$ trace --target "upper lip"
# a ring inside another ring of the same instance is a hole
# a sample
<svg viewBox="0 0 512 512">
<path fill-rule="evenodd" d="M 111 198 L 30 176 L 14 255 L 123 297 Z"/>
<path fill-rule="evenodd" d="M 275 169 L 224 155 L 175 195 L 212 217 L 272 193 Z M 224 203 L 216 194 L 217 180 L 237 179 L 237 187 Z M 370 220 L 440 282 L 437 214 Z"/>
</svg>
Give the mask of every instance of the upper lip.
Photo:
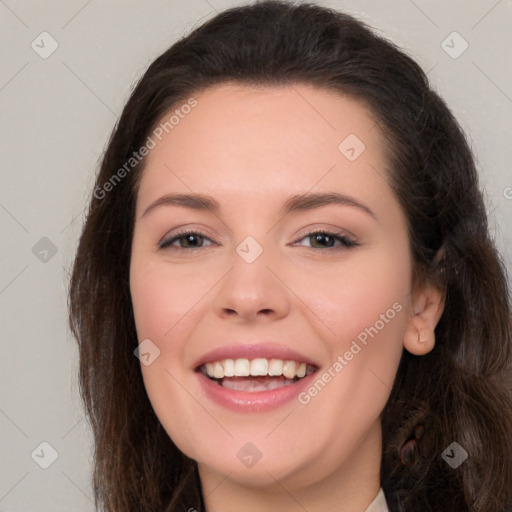
<svg viewBox="0 0 512 512">
<path fill-rule="evenodd" d="M 253 342 L 242 344 L 227 345 L 216 348 L 204 355 L 194 363 L 194 369 L 198 369 L 205 364 L 211 362 L 221 361 L 225 359 L 238 359 L 243 358 L 250 359 L 263 358 L 272 359 L 291 360 L 299 362 L 303 362 L 318 369 L 319 364 L 308 357 L 295 350 L 283 345 L 273 342 L 262 341 L 258 342 L 254 341 Z"/>
</svg>

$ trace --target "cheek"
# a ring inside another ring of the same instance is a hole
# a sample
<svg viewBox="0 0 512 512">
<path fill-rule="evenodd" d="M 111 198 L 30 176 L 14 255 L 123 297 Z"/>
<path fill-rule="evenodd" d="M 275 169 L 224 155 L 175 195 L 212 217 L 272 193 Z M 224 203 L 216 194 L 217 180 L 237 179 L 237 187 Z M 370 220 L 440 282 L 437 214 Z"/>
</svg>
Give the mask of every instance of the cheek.
<svg viewBox="0 0 512 512">
<path fill-rule="evenodd" d="M 130 271 L 130 289 L 138 339 L 139 343 L 148 339 L 155 345 L 158 355 L 149 365 L 141 364 L 141 368 L 145 389 L 154 411 L 166 431 L 179 449 L 190 456 L 195 456 L 194 437 L 182 420 L 177 421 L 174 411 L 178 411 L 183 418 L 199 417 L 202 411 L 194 409 L 195 404 L 183 386 L 184 380 L 183 356 L 187 334 L 194 322 L 195 305 L 204 293 L 198 280 L 176 269 L 171 273 L 170 266 L 152 260 L 149 256 L 139 257 L 135 255 L 132 259 Z"/>
<path fill-rule="evenodd" d="M 405 315 L 396 313 L 407 308 L 410 294 L 410 272 L 411 264 L 407 248 L 382 251 L 364 251 L 354 252 L 346 262 L 308 268 L 297 274 L 295 290 L 315 315 L 321 328 L 321 332 L 339 348 L 340 344 L 348 343 L 361 332 L 377 323 L 380 331 L 384 320 L 387 334 L 392 331 L 399 336 L 405 328 Z"/>
<path fill-rule="evenodd" d="M 379 415 L 389 396 L 403 350 L 403 336 L 408 320 L 407 315 L 410 290 L 410 275 L 411 263 L 407 244 L 390 246 L 378 251 L 361 251 L 336 270 L 306 275 L 300 293 L 308 299 L 308 304 L 322 321 L 319 329 L 329 346 L 331 364 L 327 369 L 325 391 L 321 383 L 305 395 L 303 402 L 309 401 L 312 415 L 325 416 L 324 425 L 339 425 L 336 418 L 343 415 L 343 411 L 350 403 L 351 419 L 360 425 L 364 425 Z M 322 401 L 315 398 L 321 392 L 332 408 L 322 408 Z"/>
<path fill-rule="evenodd" d="M 318 427 L 318 443 L 326 439 L 336 440 L 327 448 L 337 454 L 346 449 L 345 442 L 356 443 L 359 435 L 377 420 L 389 397 L 403 350 L 403 334 L 407 321 L 407 300 L 410 292 L 409 263 L 407 252 L 401 257 L 391 251 L 387 253 L 380 252 L 378 262 L 370 254 L 343 268 L 338 274 L 332 273 L 319 284 L 315 298 L 315 308 L 323 314 L 322 318 L 331 330 L 329 347 L 331 363 L 327 368 L 323 368 L 316 381 L 300 398 L 309 416 L 317 418 L 322 427 Z"/>
<path fill-rule="evenodd" d="M 184 331 L 193 324 L 200 309 L 202 301 L 210 300 L 208 294 L 214 283 L 209 279 L 198 279 L 197 273 L 182 266 L 152 259 L 151 257 L 141 258 L 135 257 L 132 261 L 130 272 L 130 288 L 135 320 L 139 341 L 148 338 L 158 345 L 163 355 L 177 352 L 181 350 L 179 341 L 183 335 Z"/>
</svg>

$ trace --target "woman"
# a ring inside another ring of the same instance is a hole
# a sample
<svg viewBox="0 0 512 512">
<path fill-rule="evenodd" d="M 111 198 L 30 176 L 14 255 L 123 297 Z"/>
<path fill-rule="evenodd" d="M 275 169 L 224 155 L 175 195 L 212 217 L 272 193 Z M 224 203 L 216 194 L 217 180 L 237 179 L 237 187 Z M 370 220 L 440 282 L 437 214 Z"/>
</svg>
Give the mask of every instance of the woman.
<svg viewBox="0 0 512 512">
<path fill-rule="evenodd" d="M 79 345 L 81 389 L 95 438 L 94 483 L 97 506 L 108 511 L 246 510 L 439 511 L 512 511 L 512 410 L 510 389 L 511 319 L 506 272 L 491 239 L 473 158 L 461 128 L 417 64 L 393 45 L 350 16 L 320 6 L 270 1 L 223 11 L 172 46 L 152 63 L 128 100 L 106 150 L 75 259 L 69 293 L 70 324 Z"/>
</svg>

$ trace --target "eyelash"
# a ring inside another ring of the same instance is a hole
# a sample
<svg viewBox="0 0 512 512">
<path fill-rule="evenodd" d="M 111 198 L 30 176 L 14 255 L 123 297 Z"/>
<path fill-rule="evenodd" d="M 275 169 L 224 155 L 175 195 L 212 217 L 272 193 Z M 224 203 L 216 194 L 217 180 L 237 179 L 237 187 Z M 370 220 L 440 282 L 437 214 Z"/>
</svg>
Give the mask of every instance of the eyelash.
<svg viewBox="0 0 512 512">
<path fill-rule="evenodd" d="M 300 241 L 314 235 L 326 235 L 341 243 L 341 246 L 321 248 L 311 247 L 314 251 L 322 251 L 329 250 L 334 251 L 350 249 L 359 245 L 360 244 L 340 233 L 335 233 L 318 229 L 317 231 L 312 231 L 303 235 L 298 241 Z M 192 230 L 187 230 L 174 234 L 171 239 L 163 240 L 159 245 L 159 249 L 169 249 L 179 251 L 191 252 L 203 248 L 201 247 L 195 248 L 171 247 L 171 244 L 188 235 L 198 235 L 205 239 L 210 240 L 206 235 L 200 231 Z M 212 245 L 217 245 L 214 241 Z"/>
</svg>

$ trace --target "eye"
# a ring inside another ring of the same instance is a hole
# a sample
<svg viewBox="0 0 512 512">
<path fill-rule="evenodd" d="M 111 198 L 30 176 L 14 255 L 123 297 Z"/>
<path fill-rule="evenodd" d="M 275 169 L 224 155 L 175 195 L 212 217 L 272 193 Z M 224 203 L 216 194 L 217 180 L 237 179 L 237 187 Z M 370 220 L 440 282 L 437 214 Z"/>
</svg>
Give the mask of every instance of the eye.
<svg viewBox="0 0 512 512">
<path fill-rule="evenodd" d="M 191 230 L 187 230 L 175 234 L 171 237 L 163 240 L 159 245 L 160 249 L 165 249 L 171 247 L 174 249 L 179 250 L 184 249 L 182 250 L 202 248 L 203 246 L 201 245 L 204 240 L 211 240 L 207 238 L 205 234 L 200 232 Z M 184 242 L 184 244 L 180 243 L 180 247 L 173 246 L 175 242 L 180 240 Z"/>
<path fill-rule="evenodd" d="M 324 231 L 314 231 L 304 235 L 299 241 L 307 239 L 311 239 L 312 243 L 310 242 L 309 247 L 318 250 L 326 249 L 337 250 L 341 250 L 358 246 L 359 244 L 345 235 L 339 233 L 335 233 Z M 206 240 L 213 243 L 207 245 L 218 245 L 210 240 L 204 233 L 191 230 L 186 230 L 175 234 L 169 238 L 163 240 L 159 245 L 160 249 L 172 248 L 174 250 L 190 250 L 199 249 L 205 247 L 204 242 Z M 179 246 L 174 245 L 179 241 Z M 332 245 L 338 242 L 338 246 Z"/>
<path fill-rule="evenodd" d="M 299 240 L 311 239 L 310 247 L 314 249 L 324 249 L 341 250 L 354 247 L 359 245 L 357 242 L 340 233 L 335 233 L 324 231 L 312 231 Z M 336 242 L 340 242 L 338 246 L 332 245 Z M 320 246 L 315 245 L 320 243 Z"/>
</svg>

